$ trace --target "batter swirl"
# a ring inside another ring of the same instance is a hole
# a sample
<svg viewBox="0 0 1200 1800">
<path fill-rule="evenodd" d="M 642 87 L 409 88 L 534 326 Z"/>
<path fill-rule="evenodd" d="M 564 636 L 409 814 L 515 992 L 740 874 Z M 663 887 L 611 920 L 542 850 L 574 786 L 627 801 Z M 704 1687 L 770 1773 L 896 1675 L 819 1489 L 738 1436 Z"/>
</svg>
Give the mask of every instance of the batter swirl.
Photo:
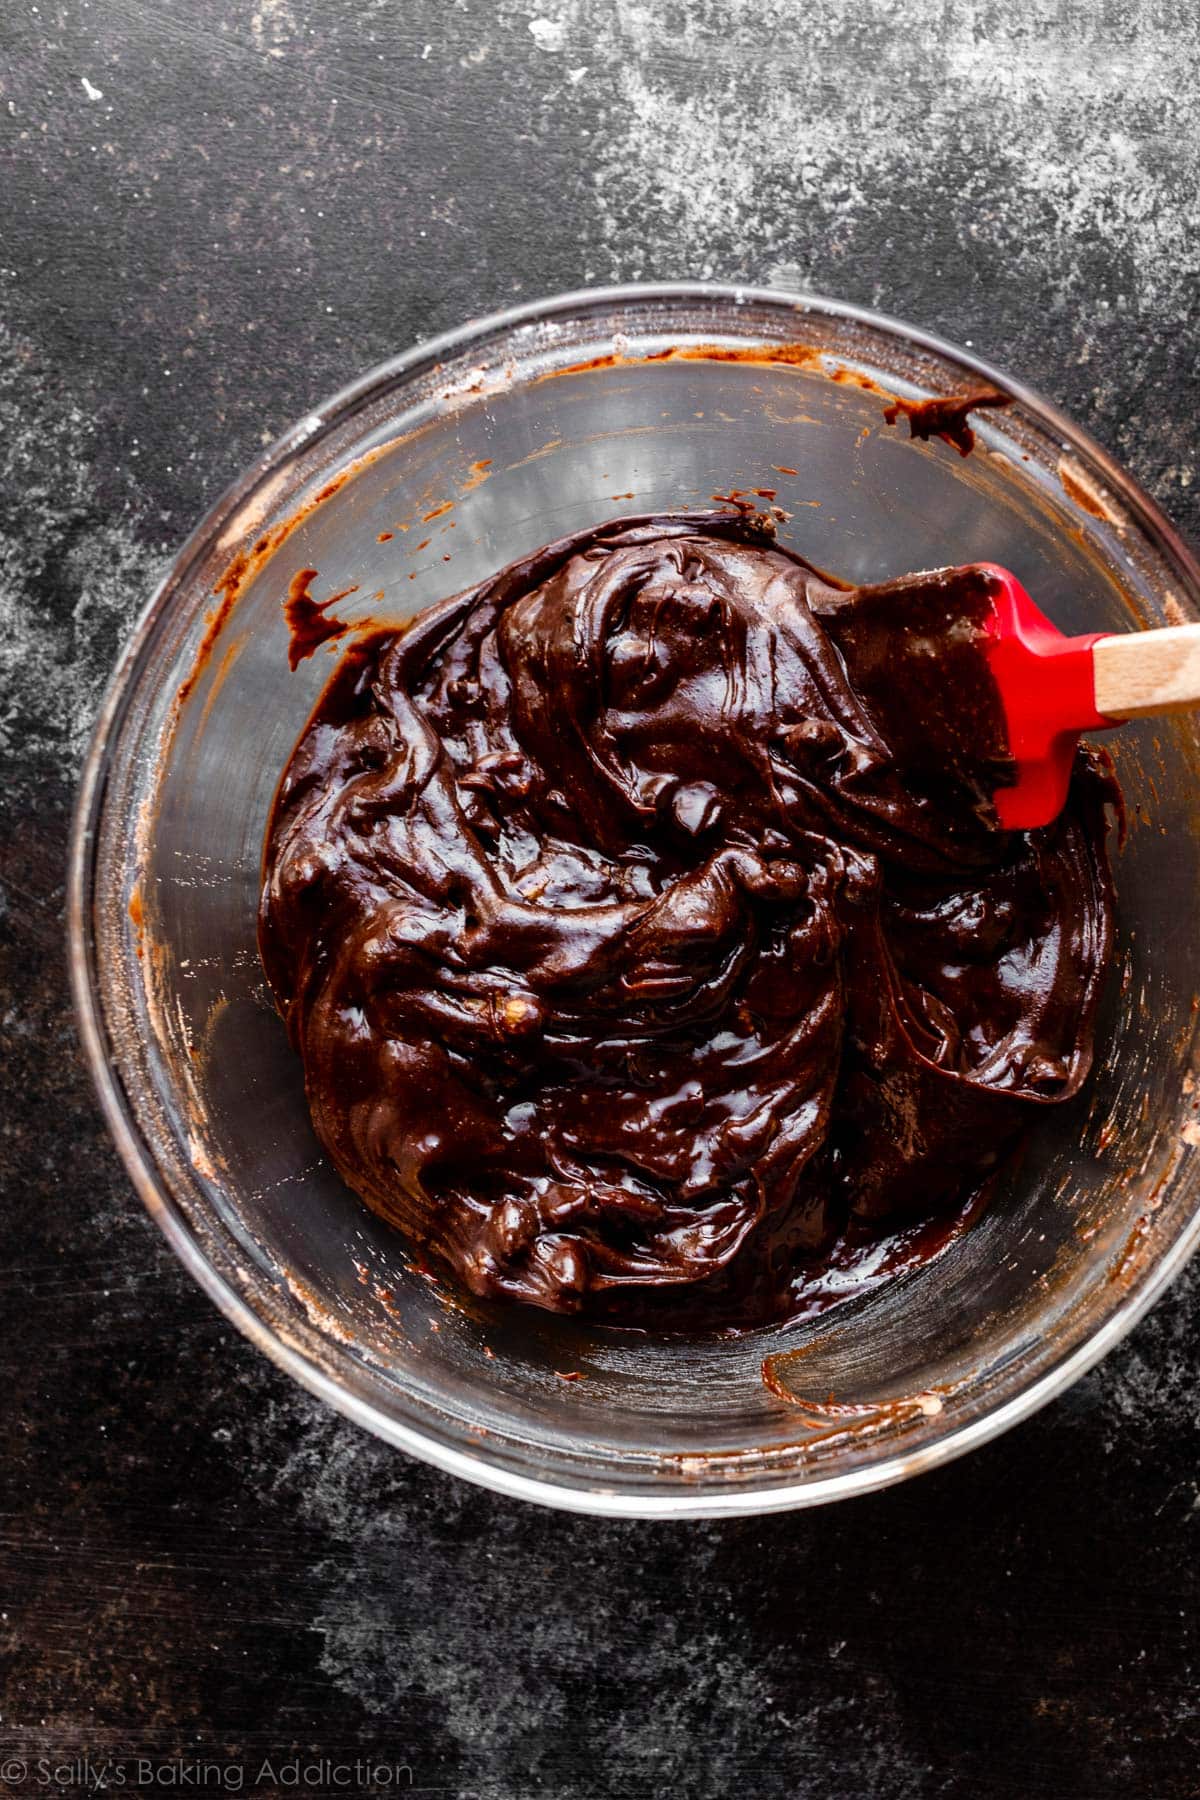
<svg viewBox="0 0 1200 1800">
<path fill-rule="evenodd" d="M 742 1324 L 795 1312 L 829 1259 L 901 1227 L 951 1215 L 978 1192 L 1036 1110 L 1074 1094 L 1090 1068 L 1094 1014 L 1110 951 L 1112 899 L 1104 843 L 1108 779 L 1082 754 L 1067 811 L 1053 827 L 1027 836 L 999 832 L 985 795 L 1007 756 L 1002 716 L 973 627 L 940 638 L 927 619 L 923 665 L 889 654 L 899 628 L 920 633 L 923 619 L 873 605 L 872 591 L 839 588 L 736 517 L 695 514 L 624 521 L 563 540 L 345 655 L 286 768 L 268 833 L 259 941 L 269 980 L 302 1057 L 314 1126 L 346 1182 L 477 1293 L 661 1327 Z M 970 697 L 970 758 L 937 714 L 938 682 Z"/>
</svg>

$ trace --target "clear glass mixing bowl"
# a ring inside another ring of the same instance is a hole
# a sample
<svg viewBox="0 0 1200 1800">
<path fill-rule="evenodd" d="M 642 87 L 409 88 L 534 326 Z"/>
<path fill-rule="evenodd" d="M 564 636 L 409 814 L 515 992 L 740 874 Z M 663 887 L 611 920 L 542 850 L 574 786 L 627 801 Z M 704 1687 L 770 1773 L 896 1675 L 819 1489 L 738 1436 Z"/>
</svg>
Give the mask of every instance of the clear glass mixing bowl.
<svg viewBox="0 0 1200 1800">
<path fill-rule="evenodd" d="M 1126 727 L 1113 743 L 1132 826 L 1118 864 L 1120 958 L 1101 1024 L 1098 1070 L 1079 1101 L 1047 1118 L 990 1211 L 934 1263 L 791 1332 L 667 1342 L 471 1301 L 412 1267 L 404 1244 L 339 1183 L 310 1131 L 298 1064 L 264 988 L 254 938 L 263 827 L 278 774 L 332 664 L 324 651 L 289 674 L 281 599 L 296 569 L 317 568 L 316 597 L 356 583 L 340 615 L 396 621 L 551 538 L 619 513 L 705 504 L 730 489 L 777 488 L 787 543 L 856 582 L 962 559 L 1007 564 L 1064 629 L 1124 629 L 1198 617 L 1200 570 L 1159 512 L 1103 452 L 1049 406 L 971 356 L 888 320 L 819 300 L 693 285 L 586 292 L 519 309 L 425 345 L 376 370 L 298 424 L 229 491 L 186 544 L 137 627 L 105 700 L 81 788 L 71 858 L 70 945 L 81 1032 L 108 1121 L 137 1189 L 185 1265 L 243 1332 L 312 1390 L 397 1446 L 507 1493 L 596 1513 L 687 1517 L 801 1506 L 875 1488 L 941 1462 L 994 1435 L 1060 1391 L 1114 1344 L 1179 1269 L 1197 1240 L 1197 1099 L 1193 1093 L 1200 981 L 1197 725 L 1190 717 Z M 1014 395 L 1010 410 L 979 415 L 979 446 L 968 459 L 883 424 L 881 390 L 910 398 L 962 390 L 983 380 Z"/>
</svg>

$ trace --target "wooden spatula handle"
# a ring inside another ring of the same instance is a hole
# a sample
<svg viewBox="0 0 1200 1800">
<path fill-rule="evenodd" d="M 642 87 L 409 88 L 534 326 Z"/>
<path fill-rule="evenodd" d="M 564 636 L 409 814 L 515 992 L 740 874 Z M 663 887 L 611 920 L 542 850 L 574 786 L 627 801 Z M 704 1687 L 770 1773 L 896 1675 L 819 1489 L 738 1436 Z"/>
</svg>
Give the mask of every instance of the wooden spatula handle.
<svg viewBox="0 0 1200 1800">
<path fill-rule="evenodd" d="M 1200 706 L 1200 623 L 1102 638 L 1092 646 L 1096 710 L 1113 719 L 1126 719 Z"/>
</svg>

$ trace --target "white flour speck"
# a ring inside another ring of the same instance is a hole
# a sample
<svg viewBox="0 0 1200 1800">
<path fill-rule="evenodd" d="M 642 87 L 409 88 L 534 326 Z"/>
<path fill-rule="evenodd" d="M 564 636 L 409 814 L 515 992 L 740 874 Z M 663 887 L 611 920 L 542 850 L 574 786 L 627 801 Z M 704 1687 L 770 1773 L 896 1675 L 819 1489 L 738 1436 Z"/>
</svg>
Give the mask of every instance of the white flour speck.
<svg viewBox="0 0 1200 1800">
<path fill-rule="evenodd" d="M 562 19 L 534 18 L 529 21 L 528 29 L 538 47 L 544 51 L 553 53 L 563 49 L 566 39 L 566 25 Z"/>
</svg>

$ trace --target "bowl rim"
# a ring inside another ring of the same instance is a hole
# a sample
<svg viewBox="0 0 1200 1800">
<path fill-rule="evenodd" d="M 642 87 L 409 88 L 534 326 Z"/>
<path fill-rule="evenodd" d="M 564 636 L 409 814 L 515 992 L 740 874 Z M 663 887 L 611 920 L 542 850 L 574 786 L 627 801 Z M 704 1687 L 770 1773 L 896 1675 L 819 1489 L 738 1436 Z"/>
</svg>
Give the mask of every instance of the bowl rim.
<svg viewBox="0 0 1200 1800">
<path fill-rule="evenodd" d="M 994 1408 L 917 1448 L 898 1451 L 864 1468 L 764 1486 L 623 1493 L 594 1480 L 550 1479 L 513 1470 L 395 1418 L 331 1377 L 299 1344 L 280 1335 L 210 1261 L 159 1169 L 116 1072 L 116 1060 L 93 971 L 92 891 L 95 845 L 116 734 L 149 638 L 193 565 L 227 532 L 257 488 L 297 452 L 330 435 L 375 395 L 419 369 L 516 329 L 607 307 L 670 301 L 760 306 L 860 325 L 957 366 L 1008 393 L 1066 444 L 1088 456 L 1146 536 L 1200 594 L 1200 562 L 1149 495 L 1091 436 L 1035 392 L 972 352 L 884 313 L 805 292 L 746 284 L 679 281 L 582 287 L 482 316 L 377 363 L 299 419 L 228 485 L 185 539 L 136 619 L 104 692 L 83 765 L 69 836 L 66 913 L 68 964 L 77 1028 L 105 1122 L 138 1196 L 186 1270 L 240 1332 L 307 1390 L 384 1441 L 430 1464 L 492 1491 L 568 1511 L 608 1517 L 694 1519 L 751 1515 L 803 1508 L 879 1490 L 953 1460 L 1026 1419 L 1084 1375 L 1126 1335 L 1178 1275 L 1200 1242 L 1200 1198 L 1181 1231 L 1103 1320 L 1041 1376 Z"/>
</svg>

